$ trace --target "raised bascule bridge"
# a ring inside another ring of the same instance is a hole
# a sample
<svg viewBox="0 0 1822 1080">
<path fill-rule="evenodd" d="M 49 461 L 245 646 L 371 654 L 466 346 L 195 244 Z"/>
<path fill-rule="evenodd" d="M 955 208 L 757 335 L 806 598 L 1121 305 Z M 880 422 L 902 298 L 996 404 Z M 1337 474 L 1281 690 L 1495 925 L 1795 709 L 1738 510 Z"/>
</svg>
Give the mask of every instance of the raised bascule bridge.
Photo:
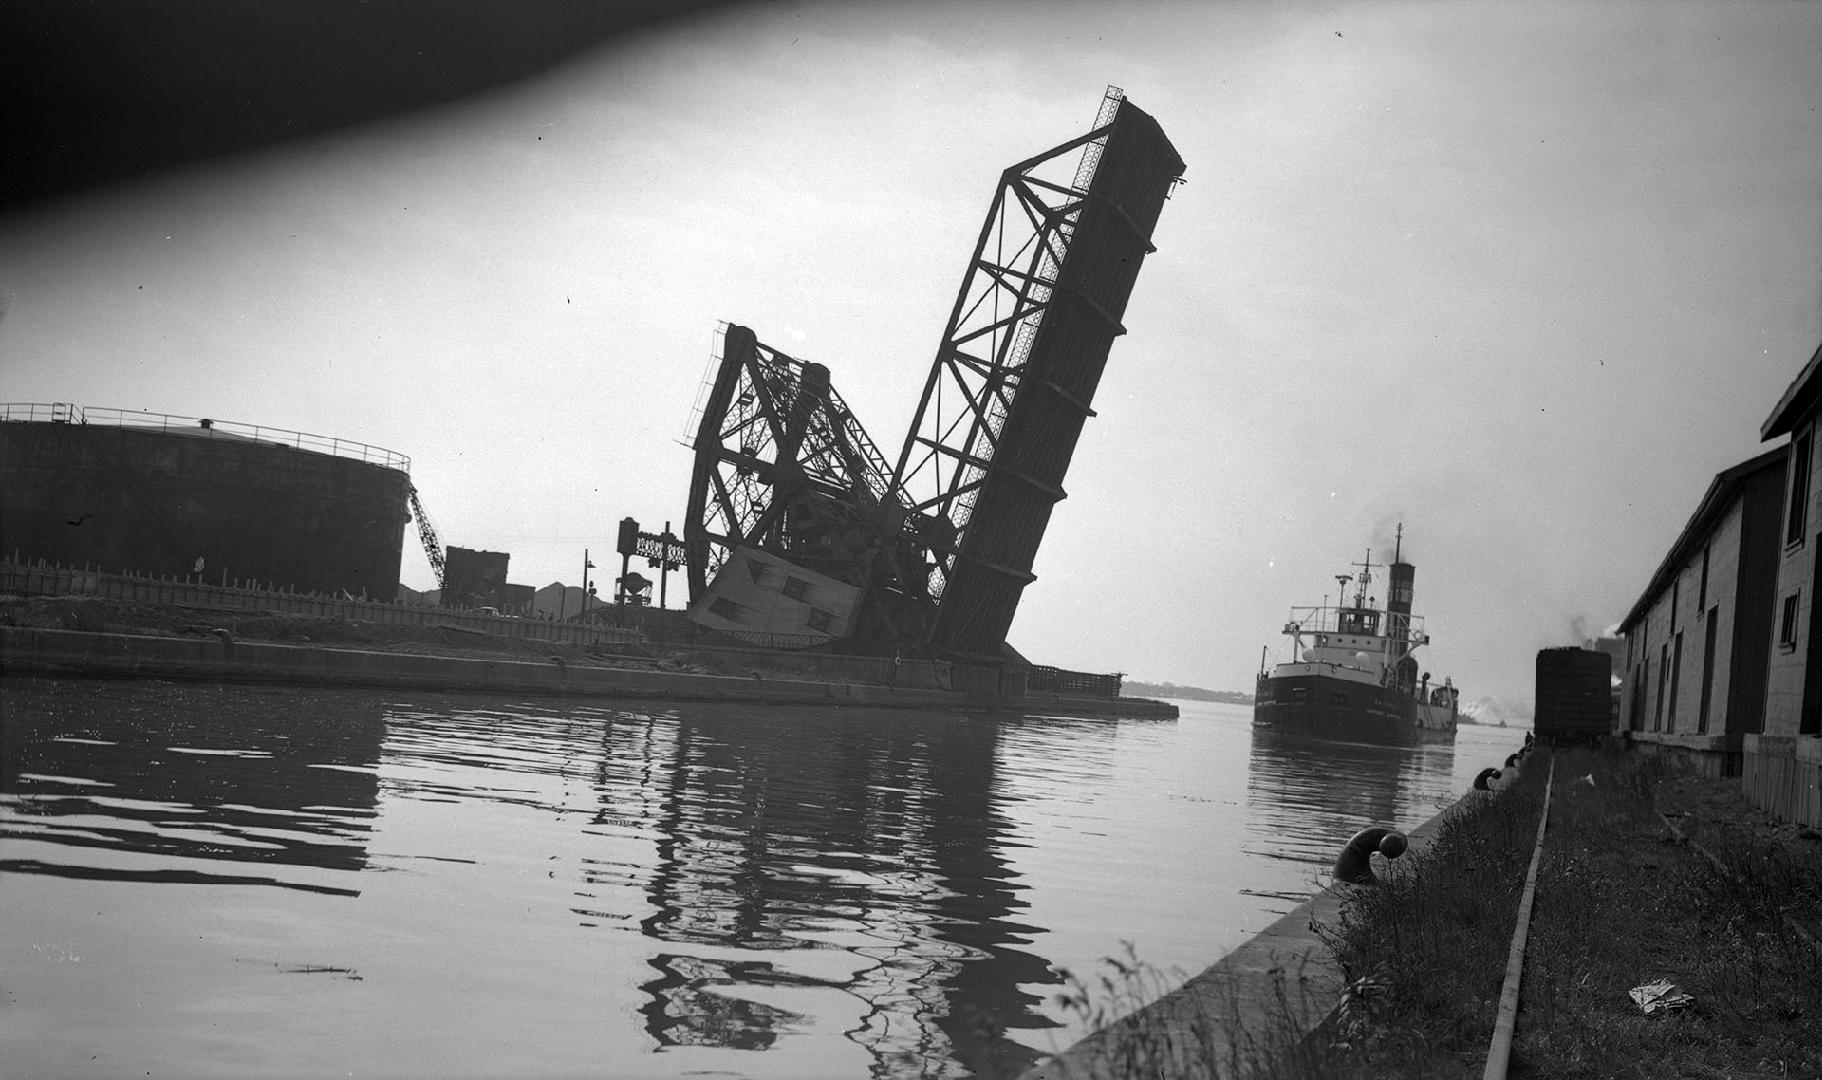
<svg viewBox="0 0 1822 1080">
<path fill-rule="evenodd" d="M 945 658 L 986 675 L 1007 658 L 1006 638 L 1065 477 L 1109 354 L 1164 202 L 1185 166 L 1157 122 L 1110 87 L 1091 131 L 1004 170 L 896 462 L 888 459 L 834 389 L 828 367 L 791 358 L 739 324 L 727 326 L 694 439 L 695 460 L 685 525 L 692 619 L 704 627 L 801 645 L 819 644 L 846 652 Z"/>
</svg>

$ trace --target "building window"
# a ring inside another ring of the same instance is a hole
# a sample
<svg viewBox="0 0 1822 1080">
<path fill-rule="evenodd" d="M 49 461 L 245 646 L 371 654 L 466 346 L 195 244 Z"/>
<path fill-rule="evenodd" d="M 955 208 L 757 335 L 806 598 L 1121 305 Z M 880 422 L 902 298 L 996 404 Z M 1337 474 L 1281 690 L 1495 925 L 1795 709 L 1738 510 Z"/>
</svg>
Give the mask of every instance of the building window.
<svg viewBox="0 0 1822 1080">
<path fill-rule="evenodd" d="M 1795 649 L 1797 642 L 1798 617 L 1800 606 L 1800 590 L 1784 598 L 1780 622 L 1778 643 L 1781 650 L 1789 651 Z"/>
<path fill-rule="evenodd" d="M 1344 692 L 1331 692 L 1331 703 L 1338 706 L 1346 707 L 1349 703 L 1349 696 Z"/>
<path fill-rule="evenodd" d="M 742 621 L 743 610 L 740 605 L 725 597 L 718 597 L 709 606 L 710 613 L 731 622 L 738 622 Z"/>
<path fill-rule="evenodd" d="M 1809 499 L 1810 469 L 1813 435 L 1813 429 L 1804 433 L 1793 445 L 1791 463 L 1791 485 L 1786 517 L 1786 531 L 1785 542 L 1787 546 L 1801 543 L 1807 528 L 1806 517 Z"/>
<path fill-rule="evenodd" d="M 810 629 L 823 633 L 833 633 L 834 622 L 831 614 L 826 611 L 811 607 L 805 620 Z"/>
<path fill-rule="evenodd" d="M 787 575 L 782 591 L 784 596 L 793 600 L 806 601 L 809 593 L 809 585 L 807 581 Z"/>
<path fill-rule="evenodd" d="M 1306 701 L 1308 692 L 1306 687 L 1293 687 L 1291 693 L 1292 701 L 1297 702 Z"/>
<path fill-rule="evenodd" d="M 1680 570 L 1679 576 L 1673 581 L 1669 612 L 1670 624 L 1670 631 L 1673 635 L 1677 632 L 1678 622 L 1678 610 L 1680 606 Z"/>
</svg>

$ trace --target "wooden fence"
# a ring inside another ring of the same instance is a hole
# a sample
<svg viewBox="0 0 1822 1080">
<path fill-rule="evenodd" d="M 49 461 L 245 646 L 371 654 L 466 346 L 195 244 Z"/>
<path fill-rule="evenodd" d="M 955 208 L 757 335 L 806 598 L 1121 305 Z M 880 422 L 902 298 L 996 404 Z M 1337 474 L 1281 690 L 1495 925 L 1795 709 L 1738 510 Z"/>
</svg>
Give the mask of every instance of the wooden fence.
<svg viewBox="0 0 1822 1080">
<path fill-rule="evenodd" d="M 1822 740 L 1812 736 L 1784 737 L 1749 735 L 1743 739 L 1741 782 L 1747 797 L 1756 805 L 1783 818 L 1815 828 L 1822 828 Z"/>
<path fill-rule="evenodd" d="M 1033 693 L 1051 693 L 1101 698 L 1116 698 L 1120 696 L 1123 674 L 1097 674 L 1073 671 L 1042 665 L 1033 665 L 1028 673 L 1026 690 Z"/>
</svg>

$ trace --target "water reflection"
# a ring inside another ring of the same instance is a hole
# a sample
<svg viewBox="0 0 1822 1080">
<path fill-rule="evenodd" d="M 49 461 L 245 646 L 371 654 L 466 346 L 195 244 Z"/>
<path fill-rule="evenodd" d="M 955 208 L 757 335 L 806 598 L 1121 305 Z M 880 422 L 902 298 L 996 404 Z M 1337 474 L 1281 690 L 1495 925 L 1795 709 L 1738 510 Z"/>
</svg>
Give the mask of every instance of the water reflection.
<svg viewBox="0 0 1822 1080">
<path fill-rule="evenodd" d="M 1377 824 L 1408 828 L 1434 815 L 1432 792 L 1445 793 L 1453 770 L 1455 747 L 1449 742 L 1426 743 L 1413 747 L 1393 747 L 1310 740 L 1267 728 L 1252 729 L 1247 804 L 1252 853 L 1326 868 L 1331 865 L 1345 841 L 1358 830 Z"/>
<path fill-rule="evenodd" d="M 376 771 L 382 729 L 379 703 L 362 695 L 304 699 L 285 692 L 139 682 L 97 683 L 77 695 L 49 680 L 9 679 L 0 768 L 0 798 L 8 856 L 0 859 L 0 871 L 121 882 L 267 885 L 334 895 L 360 895 L 341 878 L 294 870 L 358 871 L 366 865 L 366 841 L 378 794 Z"/>
<path fill-rule="evenodd" d="M 124 991 L 171 1007 L 146 1023 L 177 1042 L 210 1036 L 194 1002 L 231 983 L 249 991 L 270 1030 L 329 1003 L 299 985 L 289 998 L 238 983 L 273 955 L 281 965 L 307 947 L 310 973 L 322 954 L 363 969 L 363 985 L 399 993 L 459 954 L 472 968 L 459 998 L 556 1010 L 610 984 L 614 1020 L 573 1023 L 526 1052 L 553 1063 L 642 1054 L 654 1071 L 730 1066 L 682 1053 L 766 1051 L 770 1070 L 849 1052 L 871 1076 L 1014 1075 L 1034 1054 L 1003 1033 L 1056 1028 L 1041 997 L 1061 980 L 1032 942 L 1047 933 L 1028 918 L 1027 886 L 1011 864 L 1030 828 L 1011 819 L 1043 775 L 1069 795 L 1045 811 L 1073 836 L 1101 836 L 1118 741 L 1111 725 L 826 709 L 602 708 L 575 703 L 459 698 L 131 681 L 7 680 L 0 786 L 0 873 L 136 884 L 148 891 L 121 895 L 145 910 L 187 902 L 162 884 L 254 885 L 209 895 L 224 920 L 247 929 L 204 945 L 156 917 L 131 932 L 171 994 L 149 984 Z M 340 1016 L 386 1029 L 450 1007 L 433 979 L 412 1003 Z M 62 933 L 61 893 L 35 889 L 38 906 L 12 925 Z M 302 1021 L 273 1052 L 350 1053 Z M 51 1020 L 55 972 L 42 967 L 22 982 Z M 390 1041 L 377 1035 L 356 1063 L 376 1072 Z M 604 980 L 592 944 L 614 958 Z"/>
<path fill-rule="evenodd" d="M 1056 983 L 1047 962 L 1018 948 L 1040 931 L 1013 918 L 1023 904 L 1003 854 L 1009 827 L 994 802 L 997 726 L 979 719 L 805 711 L 748 715 L 703 710 L 667 729 L 629 719 L 609 731 L 608 744 L 642 749 L 604 756 L 600 823 L 625 823 L 629 812 L 655 837 L 656 861 L 643 885 L 651 910 L 638 927 L 649 938 L 702 950 L 664 950 L 647 962 L 657 974 L 643 984 L 645 1029 L 658 1045 L 760 1049 L 805 1020 L 792 1010 L 760 1002 L 770 988 L 838 990 L 860 1006 L 844 1037 L 867 1050 L 880 1076 L 909 1059 L 926 1075 L 960 1075 L 958 1059 L 997 1069 L 1030 1056 L 1021 1048 L 984 1031 L 1049 1026 L 1021 985 Z M 773 961 L 731 961 L 714 950 L 777 953 Z M 795 951 L 839 949 L 840 961 L 792 960 Z M 612 869 L 595 867 L 595 881 L 612 879 Z"/>
<path fill-rule="evenodd" d="M 506 701 L 475 706 L 451 699 L 429 698 L 391 706 L 385 713 L 384 790 L 387 797 L 453 804 L 499 804 L 561 815 L 590 787 L 596 774 L 602 726 L 613 712 L 585 706 L 555 707 L 547 703 Z"/>
</svg>

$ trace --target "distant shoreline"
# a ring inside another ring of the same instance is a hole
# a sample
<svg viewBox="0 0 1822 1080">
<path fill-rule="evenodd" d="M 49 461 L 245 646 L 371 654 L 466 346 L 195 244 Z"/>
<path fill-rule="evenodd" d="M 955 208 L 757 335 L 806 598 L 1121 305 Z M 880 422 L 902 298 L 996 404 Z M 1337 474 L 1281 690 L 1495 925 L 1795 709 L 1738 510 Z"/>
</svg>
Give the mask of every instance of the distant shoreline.
<svg viewBox="0 0 1822 1080">
<path fill-rule="evenodd" d="M 1170 683 L 1152 683 L 1128 679 L 1122 683 L 1122 696 L 1212 701 L 1230 704 L 1250 706 L 1254 700 L 1252 694 L 1234 691 L 1211 690 L 1192 686 L 1181 686 Z"/>
</svg>

